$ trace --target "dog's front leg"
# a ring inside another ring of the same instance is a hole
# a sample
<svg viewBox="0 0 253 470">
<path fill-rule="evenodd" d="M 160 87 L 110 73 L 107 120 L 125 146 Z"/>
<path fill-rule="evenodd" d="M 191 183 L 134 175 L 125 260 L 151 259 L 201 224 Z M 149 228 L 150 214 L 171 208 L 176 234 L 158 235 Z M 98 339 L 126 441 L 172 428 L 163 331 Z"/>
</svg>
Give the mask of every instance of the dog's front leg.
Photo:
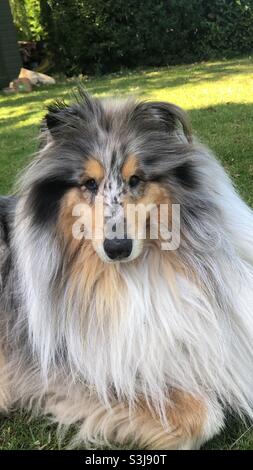
<svg viewBox="0 0 253 470">
<path fill-rule="evenodd" d="M 97 448 L 107 445 L 133 446 L 143 449 L 196 449 L 219 432 L 223 424 L 223 413 L 217 402 L 206 404 L 201 400 L 180 391 L 175 391 L 171 394 L 170 403 L 166 411 L 167 417 L 167 424 L 163 423 L 151 410 L 147 403 L 142 400 L 133 408 L 129 408 L 126 403 L 113 402 L 108 408 L 98 400 L 95 394 L 88 392 L 80 394 L 80 389 L 76 396 L 72 395 L 67 399 L 51 398 L 46 411 L 54 415 L 55 419 L 63 426 L 69 426 L 78 422 L 80 426 L 73 445 L 95 446 Z"/>
<path fill-rule="evenodd" d="M 195 398 L 191 395 L 180 391 L 173 391 L 170 395 L 170 403 L 167 408 L 166 413 L 166 423 L 164 423 L 151 411 L 149 406 L 143 402 L 132 411 L 128 412 L 128 417 L 123 418 L 119 421 L 119 425 L 114 427 L 117 431 L 116 439 L 122 444 L 133 441 L 141 448 L 146 449 L 163 450 L 178 450 L 197 449 L 219 432 L 223 424 L 223 413 L 221 408 L 216 401 L 205 403 L 203 400 Z M 124 407 L 120 413 L 124 413 Z M 118 411 L 115 410 L 117 416 Z"/>
</svg>

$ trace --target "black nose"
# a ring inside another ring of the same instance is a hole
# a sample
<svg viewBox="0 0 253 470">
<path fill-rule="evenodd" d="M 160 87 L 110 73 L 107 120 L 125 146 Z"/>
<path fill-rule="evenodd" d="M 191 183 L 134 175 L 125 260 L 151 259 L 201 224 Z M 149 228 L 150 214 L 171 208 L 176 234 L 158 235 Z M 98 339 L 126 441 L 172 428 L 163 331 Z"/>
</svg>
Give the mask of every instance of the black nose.
<svg viewBox="0 0 253 470">
<path fill-rule="evenodd" d="M 127 238 L 122 239 L 116 238 L 112 238 L 114 239 L 105 239 L 104 242 L 104 248 L 105 252 L 110 259 L 115 260 L 126 258 L 131 254 L 132 248 L 132 240 Z"/>
</svg>

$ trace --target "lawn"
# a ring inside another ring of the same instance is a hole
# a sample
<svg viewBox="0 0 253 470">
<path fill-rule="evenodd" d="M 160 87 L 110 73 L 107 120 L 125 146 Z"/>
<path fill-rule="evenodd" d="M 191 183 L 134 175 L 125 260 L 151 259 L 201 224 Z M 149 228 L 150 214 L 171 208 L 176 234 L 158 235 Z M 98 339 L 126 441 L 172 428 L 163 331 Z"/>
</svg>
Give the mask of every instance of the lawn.
<svg viewBox="0 0 253 470">
<path fill-rule="evenodd" d="M 91 78 L 83 79 L 84 86 L 92 93 L 99 97 L 130 94 L 146 98 L 171 101 L 186 109 L 189 113 L 195 133 L 200 140 L 211 147 L 232 177 L 239 191 L 249 204 L 253 207 L 253 159 L 252 155 L 253 143 L 253 59 L 245 58 L 240 60 L 233 60 L 218 62 L 210 62 L 187 66 L 168 67 L 115 74 L 99 78 Z M 71 90 L 78 84 L 76 79 L 65 81 L 58 81 L 57 85 L 38 89 L 28 95 L 5 96 L 0 94 L 0 193 L 5 194 L 10 192 L 16 175 L 30 159 L 37 146 L 36 138 L 38 134 L 40 122 L 45 112 L 46 106 L 55 98 L 63 98 L 68 102 L 71 98 Z M 30 421 L 27 415 L 14 414 L 10 417 L 3 417 L 0 422 L 0 449 L 58 449 L 55 430 L 47 425 L 45 421 L 36 420 Z M 253 428 L 248 427 L 230 418 L 226 431 L 205 447 L 215 449 L 253 449 Z"/>
</svg>

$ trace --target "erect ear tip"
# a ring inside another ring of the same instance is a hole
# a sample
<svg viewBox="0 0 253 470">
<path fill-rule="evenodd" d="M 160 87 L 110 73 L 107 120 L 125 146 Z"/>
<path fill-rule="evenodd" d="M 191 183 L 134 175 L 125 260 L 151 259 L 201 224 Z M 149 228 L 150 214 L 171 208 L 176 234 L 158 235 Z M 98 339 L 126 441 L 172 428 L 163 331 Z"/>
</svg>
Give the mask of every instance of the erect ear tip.
<svg viewBox="0 0 253 470">
<path fill-rule="evenodd" d="M 55 101 L 54 103 L 50 104 L 47 108 L 48 111 L 44 118 L 48 128 L 50 131 L 60 124 L 61 121 L 64 114 L 68 111 L 69 108 L 64 101 Z"/>
<path fill-rule="evenodd" d="M 70 106 L 63 101 L 56 101 L 51 104 L 47 107 L 48 111 L 44 118 L 48 129 L 52 135 L 57 136 L 59 128 L 65 127 L 68 129 L 74 129 L 78 128 L 80 119 L 85 122 L 88 123 L 93 116 L 98 112 L 97 102 L 90 97 L 87 93 L 83 91 L 81 96 L 80 89 L 78 94 L 74 94 L 75 100 Z"/>
<path fill-rule="evenodd" d="M 53 113 L 48 112 L 45 116 L 44 121 L 46 124 L 47 128 L 51 131 L 57 124 L 57 119 Z"/>
</svg>

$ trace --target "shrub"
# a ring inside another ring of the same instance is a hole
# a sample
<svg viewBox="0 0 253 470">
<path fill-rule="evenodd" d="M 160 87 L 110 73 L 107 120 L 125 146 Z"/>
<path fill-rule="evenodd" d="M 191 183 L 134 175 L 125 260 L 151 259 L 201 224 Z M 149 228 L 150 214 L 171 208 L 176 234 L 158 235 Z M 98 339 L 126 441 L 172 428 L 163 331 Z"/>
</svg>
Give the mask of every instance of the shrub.
<svg viewBox="0 0 253 470">
<path fill-rule="evenodd" d="M 227 55 L 248 53 L 252 51 L 253 37 L 253 0 L 40 0 L 40 27 L 49 52 L 54 56 L 55 68 L 69 75 L 80 73 L 102 73 L 117 70 L 123 67 L 133 67 L 147 65 L 162 65 L 192 61 Z M 32 2 L 37 5 L 39 0 L 21 0 L 27 4 Z"/>
<path fill-rule="evenodd" d="M 44 36 L 44 32 L 42 27 L 40 13 L 40 0 L 9 0 L 15 25 L 18 31 L 20 40 L 26 40 L 31 41 L 33 40 L 38 41 Z"/>
</svg>

